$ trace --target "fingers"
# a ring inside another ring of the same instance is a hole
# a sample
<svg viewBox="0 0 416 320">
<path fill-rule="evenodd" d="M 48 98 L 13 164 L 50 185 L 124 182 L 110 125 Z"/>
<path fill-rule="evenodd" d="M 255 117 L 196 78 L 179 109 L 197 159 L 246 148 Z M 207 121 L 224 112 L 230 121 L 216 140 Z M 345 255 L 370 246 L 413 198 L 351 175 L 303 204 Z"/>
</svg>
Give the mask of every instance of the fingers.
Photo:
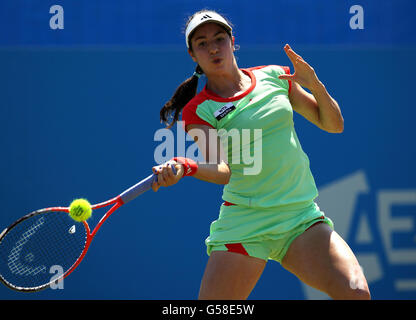
<svg viewBox="0 0 416 320">
<path fill-rule="evenodd" d="M 152 189 L 154 192 L 158 192 L 157 191 L 160 187 L 157 182 L 157 180 L 155 180 L 152 185 Z"/>
<path fill-rule="evenodd" d="M 294 52 L 294 50 L 289 46 L 291 45 L 287 44 L 284 47 L 284 49 L 287 55 L 291 61 L 294 66 L 298 64 L 298 63 L 302 63 L 305 62 L 301 56 Z"/>
<path fill-rule="evenodd" d="M 157 178 L 153 184 L 152 183 L 152 188 L 155 192 L 162 186 L 167 187 L 177 183 L 182 176 L 183 174 L 183 166 L 179 164 L 175 163 L 175 168 L 177 172 L 176 175 L 173 171 L 171 166 L 173 163 L 169 161 L 170 162 L 167 162 L 162 165 L 153 167 L 152 170 L 157 176 Z"/>
<path fill-rule="evenodd" d="M 156 178 L 152 184 L 152 189 L 155 193 L 160 187 L 160 186 L 158 182 L 158 178 L 157 180 Z M 154 174 L 158 174 L 159 170 L 161 170 L 161 166 L 155 166 L 157 167 L 153 167 L 152 170 Z"/>
<path fill-rule="evenodd" d="M 286 53 L 289 57 L 290 59 L 294 61 L 298 58 L 302 59 L 302 57 L 296 53 L 295 52 L 290 46 L 291 45 L 287 44 L 284 47 L 284 49 Z"/>
<path fill-rule="evenodd" d="M 168 186 L 168 184 L 171 179 L 174 175 L 170 166 L 170 164 L 166 163 L 165 164 L 153 168 L 155 174 L 157 174 L 157 179 L 156 181 L 159 187 L 162 186 Z"/>
</svg>

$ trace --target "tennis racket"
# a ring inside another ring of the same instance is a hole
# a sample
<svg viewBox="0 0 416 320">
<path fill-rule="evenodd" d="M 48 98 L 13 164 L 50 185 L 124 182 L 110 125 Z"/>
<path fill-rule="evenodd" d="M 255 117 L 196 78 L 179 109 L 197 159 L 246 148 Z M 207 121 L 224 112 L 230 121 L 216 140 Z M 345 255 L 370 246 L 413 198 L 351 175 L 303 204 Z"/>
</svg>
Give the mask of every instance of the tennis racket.
<svg viewBox="0 0 416 320">
<path fill-rule="evenodd" d="M 91 206 L 93 211 L 108 206 L 112 206 L 102 217 L 92 231 L 87 221 L 77 222 L 69 216 L 69 207 L 53 207 L 37 210 L 26 215 L 19 219 L 3 231 L 0 235 L 0 281 L 8 287 L 21 292 L 36 292 L 58 283 L 72 273 L 80 264 L 87 252 L 92 240 L 104 222 L 119 208 L 150 189 L 153 183 L 157 178 L 157 174 L 152 174 L 112 199 Z M 176 175 L 176 170 L 171 163 L 172 170 Z M 61 270 L 60 274 L 55 274 L 56 270 Z"/>
</svg>

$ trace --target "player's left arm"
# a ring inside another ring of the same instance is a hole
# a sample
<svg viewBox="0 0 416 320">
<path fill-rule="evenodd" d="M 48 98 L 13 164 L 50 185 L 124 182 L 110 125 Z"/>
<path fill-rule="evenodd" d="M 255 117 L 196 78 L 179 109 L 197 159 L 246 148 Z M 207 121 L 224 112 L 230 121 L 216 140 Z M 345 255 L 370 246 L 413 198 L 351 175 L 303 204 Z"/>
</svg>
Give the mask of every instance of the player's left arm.
<svg viewBox="0 0 416 320">
<path fill-rule="evenodd" d="M 294 66 L 294 73 L 290 75 L 285 74 L 279 76 L 279 79 L 292 80 L 292 85 L 289 97 L 291 103 L 294 110 L 321 129 L 331 133 L 341 133 L 344 128 L 344 122 L 342 114 L 337 101 L 330 96 L 322 82 L 318 78 L 313 68 L 299 55 L 292 50 L 288 44 L 283 48 Z M 301 87 L 309 89 L 311 93 L 308 92 Z"/>
</svg>

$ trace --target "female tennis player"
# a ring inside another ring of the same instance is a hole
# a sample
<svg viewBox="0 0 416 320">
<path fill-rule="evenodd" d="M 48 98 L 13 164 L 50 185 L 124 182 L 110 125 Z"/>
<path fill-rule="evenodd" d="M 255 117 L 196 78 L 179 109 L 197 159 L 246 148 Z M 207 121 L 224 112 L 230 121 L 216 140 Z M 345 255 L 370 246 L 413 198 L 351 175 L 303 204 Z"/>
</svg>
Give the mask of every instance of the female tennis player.
<svg viewBox="0 0 416 320">
<path fill-rule="evenodd" d="M 268 260 L 275 260 L 305 283 L 324 292 L 334 299 L 370 299 L 370 294 L 365 276 L 354 254 L 345 241 L 334 231 L 332 221 L 322 212 L 314 201 L 318 194 L 307 156 L 302 149 L 294 128 L 293 109 L 321 129 L 331 133 L 343 132 L 343 118 L 337 102 L 331 97 L 311 66 L 287 44 L 283 47 L 294 68 L 292 75 L 289 67 L 273 65 L 239 69 L 234 55 L 235 42 L 231 23 L 216 12 L 204 10 L 194 14 L 188 21 L 185 34 L 189 55 L 197 65 L 195 73 L 182 84 L 160 112 L 161 118 L 170 128 L 178 119 L 181 112 L 185 129 L 195 140 L 206 162 L 197 163 L 191 159 L 180 157 L 172 158 L 180 166 L 175 176 L 167 163 L 152 170 L 159 175 L 152 187 L 154 191 L 177 183 L 182 177 L 191 176 L 208 182 L 225 185 L 218 219 L 212 222 L 206 244 L 209 257 L 200 288 L 199 299 L 247 299 L 261 275 Z M 252 150 L 256 143 L 261 143 L 261 170 L 254 174 L 247 174 L 248 164 L 230 161 L 231 156 Z M 234 144 L 224 142 L 230 132 L 241 132 L 245 129 L 251 130 L 251 142 L 239 145 L 240 150 L 233 150 Z M 208 79 L 203 90 L 197 94 L 198 79 L 203 72 Z M 252 138 L 254 129 L 261 129 L 261 137 Z"/>
</svg>

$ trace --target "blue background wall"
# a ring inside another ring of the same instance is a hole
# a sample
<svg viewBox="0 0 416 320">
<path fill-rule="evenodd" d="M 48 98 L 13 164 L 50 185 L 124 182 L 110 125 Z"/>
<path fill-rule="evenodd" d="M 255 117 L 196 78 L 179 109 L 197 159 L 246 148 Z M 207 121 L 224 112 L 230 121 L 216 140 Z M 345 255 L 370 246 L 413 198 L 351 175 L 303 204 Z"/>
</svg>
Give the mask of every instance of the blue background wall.
<svg viewBox="0 0 416 320">
<path fill-rule="evenodd" d="M 162 127 L 158 118 L 160 108 L 171 95 L 178 84 L 192 73 L 194 66 L 185 49 L 182 31 L 187 16 L 202 8 L 208 7 L 224 13 L 233 23 L 240 50 L 236 53 L 240 67 L 270 64 L 291 65 L 281 47 L 287 42 L 311 64 L 332 95 L 339 103 L 345 119 L 345 131 L 342 135 L 327 134 L 295 114 L 295 125 L 303 147 L 309 156 L 320 195 L 317 200 L 322 209 L 335 221 L 336 230 L 345 238 L 359 258 L 375 299 L 414 299 L 416 295 L 416 182 L 414 128 L 413 76 L 416 72 L 415 22 L 411 18 L 416 6 L 413 1 L 304 1 L 248 1 L 80 1 L 2 0 L 0 4 L 0 139 L 1 201 L 0 228 L 5 227 L 24 214 L 39 208 L 66 205 L 75 197 L 86 197 L 93 203 L 107 200 L 149 174 L 154 162 L 154 150 L 160 143 L 154 139 L 155 132 Z M 102 226 L 81 266 L 65 281 L 63 290 L 48 290 L 33 294 L 20 294 L 0 286 L 1 299 L 196 299 L 207 257 L 204 243 L 211 222 L 216 219 L 221 201 L 221 187 L 193 179 L 185 179 L 173 187 L 147 193 L 119 210 Z M 277 263 L 270 262 L 250 299 L 318 299 L 327 297 L 303 285 Z M 64 30 L 51 30 L 49 7 L 59 3 L 64 9 Z M 364 30 L 352 30 L 349 25 L 351 5 L 360 4 L 364 10 Z M 99 220 L 98 213 L 90 221 L 93 226 Z"/>
</svg>

